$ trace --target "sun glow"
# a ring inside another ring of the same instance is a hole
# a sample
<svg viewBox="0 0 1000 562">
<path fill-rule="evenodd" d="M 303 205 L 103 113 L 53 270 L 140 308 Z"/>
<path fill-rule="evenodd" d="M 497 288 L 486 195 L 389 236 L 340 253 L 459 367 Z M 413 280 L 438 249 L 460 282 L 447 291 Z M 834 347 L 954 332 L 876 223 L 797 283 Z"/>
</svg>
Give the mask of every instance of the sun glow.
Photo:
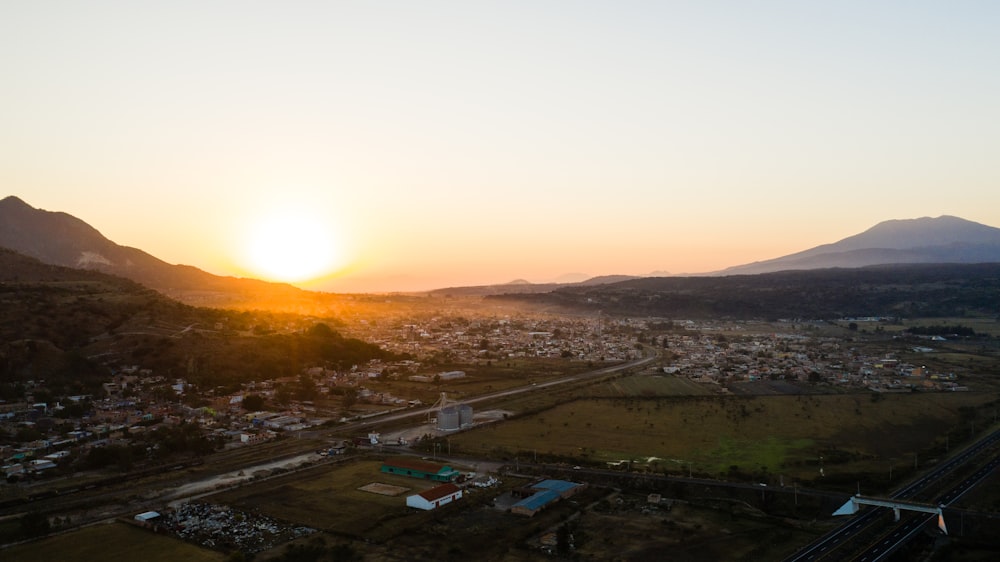
<svg viewBox="0 0 1000 562">
<path fill-rule="evenodd" d="M 245 241 L 245 266 L 253 272 L 270 280 L 289 282 L 301 282 L 311 280 L 331 274 L 343 265 L 343 251 L 335 229 L 332 224 L 310 211 L 297 210 L 271 211 L 254 223 Z"/>
</svg>

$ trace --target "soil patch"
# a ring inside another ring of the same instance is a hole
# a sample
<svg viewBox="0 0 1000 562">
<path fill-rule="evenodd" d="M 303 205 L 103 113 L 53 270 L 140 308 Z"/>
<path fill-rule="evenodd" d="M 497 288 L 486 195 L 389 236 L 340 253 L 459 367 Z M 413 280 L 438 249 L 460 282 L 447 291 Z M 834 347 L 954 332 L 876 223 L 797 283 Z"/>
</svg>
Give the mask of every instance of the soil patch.
<svg viewBox="0 0 1000 562">
<path fill-rule="evenodd" d="M 363 491 L 381 495 L 396 497 L 412 489 L 409 488 L 382 483 L 377 482 L 373 482 L 359 488 L 358 489 Z"/>
</svg>

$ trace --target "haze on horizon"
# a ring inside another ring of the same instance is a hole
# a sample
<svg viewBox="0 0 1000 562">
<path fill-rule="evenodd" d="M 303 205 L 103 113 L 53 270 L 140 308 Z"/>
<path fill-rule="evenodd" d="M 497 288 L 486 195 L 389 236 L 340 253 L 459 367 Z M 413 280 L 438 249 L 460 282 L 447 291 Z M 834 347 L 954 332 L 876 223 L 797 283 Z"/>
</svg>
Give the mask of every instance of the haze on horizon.
<svg viewBox="0 0 1000 562">
<path fill-rule="evenodd" d="M 98 2 L 25 2 L 0 5 L 0 186 L 33 206 L 73 214 L 120 244 L 137 247 L 169 262 L 194 265 L 216 274 L 267 277 L 250 256 L 266 225 L 300 225 L 307 252 L 283 256 L 297 262 L 319 258 L 330 275 L 302 287 L 339 291 L 421 290 L 446 286 L 552 280 L 568 273 L 604 274 L 699 273 L 788 254 L 858 233 L 883 220 L 948 214 L 994 226 L 1000 225 L 1000 35 L 1000 5 L 988 2 L 762 2 L 379 2 L 181 2 L 168 3 Z"/>
</svg>

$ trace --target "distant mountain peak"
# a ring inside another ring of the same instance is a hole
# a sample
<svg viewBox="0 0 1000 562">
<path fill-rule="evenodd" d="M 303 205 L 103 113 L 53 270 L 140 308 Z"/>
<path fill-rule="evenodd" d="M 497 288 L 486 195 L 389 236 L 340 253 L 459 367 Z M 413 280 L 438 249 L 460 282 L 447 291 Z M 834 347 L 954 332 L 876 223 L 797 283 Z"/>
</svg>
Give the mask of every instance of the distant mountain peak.
<svg viewBox="0 0 1000 562">
<path fill-rule="evenodd" d="M 0 200 L 0 205 L 11 205 L 9 206 L 17 205 L 30 208 L 28 204 L 18 197 L 13 195 L 10 195 Z"/>
<path fill-rule="evenodd" d="M 813 269 L 837 267 L 849 268 L 902 263 L 973 263 L 1000 262 L 1000 229 L 949 215 L 911 219 L 899 219 L 883 221 L 860 233 L 830 244 L 826 244 L 782 257 L 729 268 L 717 273 L 722 275 L 739 274 L 754 274 L 796 269 Z"/>
</svg>

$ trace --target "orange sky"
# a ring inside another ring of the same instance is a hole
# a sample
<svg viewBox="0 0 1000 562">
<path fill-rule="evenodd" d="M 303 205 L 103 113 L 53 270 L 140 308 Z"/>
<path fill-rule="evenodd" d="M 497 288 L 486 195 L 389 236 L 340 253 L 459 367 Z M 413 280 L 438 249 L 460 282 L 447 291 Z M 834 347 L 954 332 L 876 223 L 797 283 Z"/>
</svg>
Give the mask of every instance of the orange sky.
<svg viewBox="0 0 1000 562">
<path fill-rule="evenodd" d="M 8 3 L 0 8 L 0 124 L 0 183 L 31 205 L 75 214 L 118 243 L 139 247 L 169 262 L 191 264 L 217 274 L 266 276 L 265 269 L 336 269 L 338 274 L 310 287 L 341 291 L 415 290 L 455 285 L 551 280 L 566 274 L 698 273 L 780 256 L 853 235 L 883 220 L 948 214 L 1000 226 L 1000 72 L 1000 5 L 985 3 L 839 2 L 829 5 L 795 2 L 565 2 L 279 3 L 179 2 Z M 298 217 L 302 232 L 272 259 L 251 242 L 278 211 Z"/>
</svg>

